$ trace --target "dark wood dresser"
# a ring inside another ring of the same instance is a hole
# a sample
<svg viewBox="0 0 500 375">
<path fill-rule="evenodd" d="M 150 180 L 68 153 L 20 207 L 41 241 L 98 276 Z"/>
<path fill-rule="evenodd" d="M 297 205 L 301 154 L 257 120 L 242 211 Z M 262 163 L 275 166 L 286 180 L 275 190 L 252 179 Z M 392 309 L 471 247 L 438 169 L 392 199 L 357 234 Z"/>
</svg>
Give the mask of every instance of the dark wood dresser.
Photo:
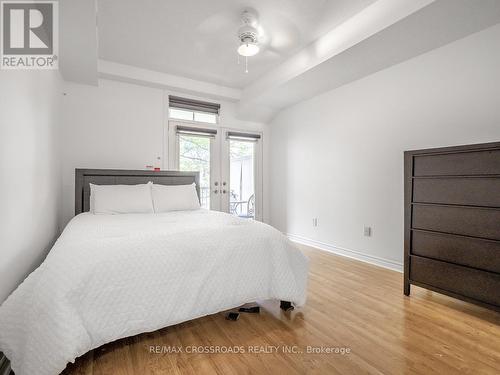
<svg viewBox="0 0 500 375">
<path fill-rule="evenodd" d="M 411 151 L 405 152 L 405 203 L 404 272 L 404 293 L 409 296 L 412 284 L 467 301 L 482 305 L 500 311 L 500 142 L 492 143 Z"/>
</svg>

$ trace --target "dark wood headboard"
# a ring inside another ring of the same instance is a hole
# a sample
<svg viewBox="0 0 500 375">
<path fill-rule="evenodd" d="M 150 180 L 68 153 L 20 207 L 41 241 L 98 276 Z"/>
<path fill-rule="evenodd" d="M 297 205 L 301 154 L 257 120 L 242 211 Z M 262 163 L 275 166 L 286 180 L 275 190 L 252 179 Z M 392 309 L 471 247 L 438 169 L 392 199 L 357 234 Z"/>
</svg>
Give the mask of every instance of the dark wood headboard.
<svg viewBox="0 0 500 375">
<path fill-rule="evenodd" d="M 85 212 L 90 211 L 90 183 L 98 185 L 128 185 L 143 184 L 150 181 L 156 184 L 167 185 L 186 185 L 195 182 L 198 195 L 200 198 L 199 177 L 199 172 L 161 171 L 135 170 L 92 169 L 75 169 L 75 215 Z"/>
</svg>

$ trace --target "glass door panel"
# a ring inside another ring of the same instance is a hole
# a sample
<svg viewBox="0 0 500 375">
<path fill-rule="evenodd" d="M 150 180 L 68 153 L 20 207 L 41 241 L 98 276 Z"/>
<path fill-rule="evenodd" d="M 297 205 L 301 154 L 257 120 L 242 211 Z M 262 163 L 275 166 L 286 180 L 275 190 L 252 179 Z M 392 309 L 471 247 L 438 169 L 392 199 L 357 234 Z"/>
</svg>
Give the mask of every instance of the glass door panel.
<svg viewBox="0 0 500 375">
<path fill-rule="evenodd" d="M 262 149 L 261 134 L 255 133 L 241 133 L 224 128 L 184 122 L 170 121 L 168 133 L 169 140 L 168 152 L 169 168 L 182 171 L 198 171 L 200 175 L 200 201 L 203 208 L 223 211 L 247 219 L 262 220 Z"/>
<path fill-rule="evenodd" d="M 255 219 L 255 146 L 256 142 L 229 139 L 229 213 L 244 218 Z"/>
<path fill-rule="evenodd" d="M 202 208 L 210 209 L 211 207 L 210 191 L 211 181 L 211 138 L 206 136 L 191 135 L 185 134 L 178 134 L 178 146 L 179 152 L 178 156 L 179 164 L 178 169 L 181 171 L 200 171 L 200 200 Z"/>
</svg>

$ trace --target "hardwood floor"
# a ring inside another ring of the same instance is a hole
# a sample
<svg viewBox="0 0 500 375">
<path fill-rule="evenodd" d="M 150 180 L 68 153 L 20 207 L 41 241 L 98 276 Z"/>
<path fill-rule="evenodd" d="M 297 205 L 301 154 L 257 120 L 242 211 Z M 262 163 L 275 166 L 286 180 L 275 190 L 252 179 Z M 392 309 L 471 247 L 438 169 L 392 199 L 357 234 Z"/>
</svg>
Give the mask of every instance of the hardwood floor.
<svg viewBox="0 0 500 375">
<path fill-rule="evenodd" d="M 90 375 L 229 374 L 479 374 L 500 374 L 500 314 L 495 312 L 412 286 L 412 297 L 404 297 L 402 290 L 402 274 L 309 248 L 301 247 L 311 260 L 308 300 L 306 306 L 289 313 L 282 312 L 277 301 L 262 302 L 261 314 L 241 314 L 238 322 L 227 321 L 221 313 L 112 343 L 88 353 L 64 371 L 65 375 Z M 247 353 L 204 354 L 186 353 L 191 346 L 208 346 L 243 347 Z M 307 353 L 307 346 L 330 348 L 349 348 L 350 353 Z M 181 347 L 182 353 L 151 353 L 152 348 L 162 350 L 169 347 Z M 266 349 L 272 353 L 248 353 L 251 345 L 263 351 L 268 346 L 278 346 L 278 351 Z M 283 353 L 287 345 L 290 350 L 298 350 L 303 353 Z"/>
</svg>

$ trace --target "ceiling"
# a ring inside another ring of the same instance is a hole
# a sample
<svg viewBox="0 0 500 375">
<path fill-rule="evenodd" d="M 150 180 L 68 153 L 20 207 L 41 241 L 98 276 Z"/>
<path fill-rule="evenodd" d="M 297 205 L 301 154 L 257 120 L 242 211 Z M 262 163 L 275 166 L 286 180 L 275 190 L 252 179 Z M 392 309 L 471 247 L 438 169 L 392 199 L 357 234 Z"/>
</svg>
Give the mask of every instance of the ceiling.
<svg viewBox="0 0 500 375">
<path fill-rule="evenodd" d="M 244 88 L 318 38 L 376 1 L 374 0 L 215 0 L 206 1 L 192 0 L 172 1 L 150 0 L 98 0 L 97 12 L 98 18 L 98 53 L 100 59 L 159 72 L 181 76 L 233 88 Z M 244 73 L 244 66 L 237 63 L 237 41 L 236 32 L 240 24 L 240 14 L 246 8 L 252 8 L 258 13 L 263 35 L 264 50 L 256 56 L 249 59 L 249 73 Z"/>
<path fill-rule="evenodd" d="M 500 23 L 500 0 L 494 0 L 375 0 L 246 0 L 177 0 L 78 0 L 77 6 L 71 2 L 60 2 L 60 69 L 65 80 L 97 86 L 99 79 L 109 79 L 165 89 L 199 98 L 230 101 L 237 104 L 237 118 L 244 120 L 268 122 L 282 109 L 366 76 L 494 25 Z M 239 15 L 245 7 L 254 8 L 259 14 L 265 37 L 264 52 L 250 59 L 250 72 L 245 75 L 243 66 L 237 64 L 237 42 L 236 31 L 239 25 Z"/>
</svg>

